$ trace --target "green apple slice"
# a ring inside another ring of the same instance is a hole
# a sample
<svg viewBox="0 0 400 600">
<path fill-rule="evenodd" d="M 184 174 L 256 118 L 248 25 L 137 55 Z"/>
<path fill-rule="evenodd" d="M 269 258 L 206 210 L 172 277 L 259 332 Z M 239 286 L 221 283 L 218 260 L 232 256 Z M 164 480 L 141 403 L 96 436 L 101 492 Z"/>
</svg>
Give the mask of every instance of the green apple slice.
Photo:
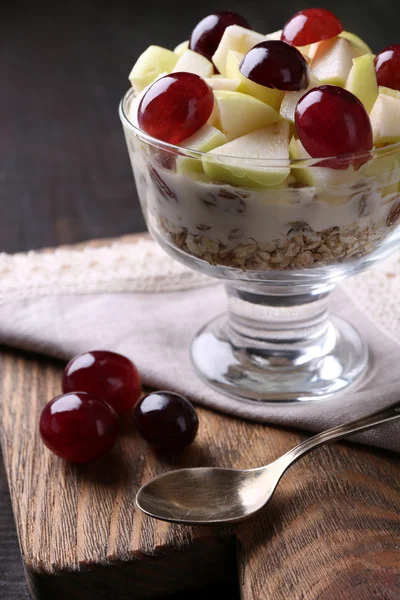
<svg viewBox="0 0 400 600">
<path fill-rule="evenodd" d="M 212 61 L 222 75 L 226 76 L 226 62 L 228 51 L 233 50 L 244 54 L 246 53 L 257 44 L 266 40 L 264 35 L 237 25 L 232 25 L 226 28 L 215 53 L 212 58 Z"/>
<path fill-rule="evenodd" d="M 221 90 L 238 91 L 240 84 L 240 80 L 231 78 L 223 77 L 218 75 L 214 75 L 214 76 L 210 78 L 206 78 L 206 81 L 210 86 L 213 90 Z"/>
<path fill-rule="evenodd" d="M 321 83 L 315 76 L 311 74 L 309 87 L 307 89 L 296 92 L 286 92 L 283 98 L 280 108 L 280 113 L 281 117 L 288 120 L 293 124 L 295 120 L 295 112 L 297 104 L 301 97 L 306 94 L 309 90 L 313 88 L 321 85 Z"/>
<path fill-rule="evenodd" d="M 240 71 L 240 65 L 244 57 L 244 54 L 230 49 L 227 54 L 226 63 L 226 74 L 228 78 L 239 79 L 240 83 L 238 90 L 240 92 L 254 97 L 264 102 L 278 111 L 284 94 L 282 91 L 265 87 L 254 82 L 244 76 Z"/>
<path fill-rule="evenodd" d="M 378 87 L 374 63 L 374 56 L 371 54 L 366 54 L 353 59 L 353 64 L 346 82 L 346 89 L 354 94 L 364 105 L 369 114 L 378 96 Z"/>
<path fill-rule="evenodd" d="M 139 92 L 143 90 L 148 85 L 155 80 L 157 76 L 164 72 L 170 73 L 174 68 L 179 58 L 175 53 L 170 50 L 157 46 L 150 46 L 140 55 L 133 68 L 129 76 L 129 79 L 133 87 Z"/>
<path fill-rule="evenodd" d="M 189 49 L 189 40 L 186 40 L 177 45 L 174 49 L 174 53 L 178 55 L 179 57 L 182 56 L 185 51 Z"/>
<path fill-rule="evenodd" d="M 372 50 L 369 47 L 360 37 L 353 33 L 348 31 L 344 31 L 339 34 L 339 37 L 343 38 L 350 42 L 355 49 L 359 51 L 361 55 L 366 54 L 373 54 Z"/>
<path fill-rule="evenodd" d="M 182 147 L 201 152 L 208 152 L 226 143 L 226 137 L 221 131 L 210 125 L 207 124 L 202 127 L 194 134 L 179 144 Z M 176 162 L 176 169 L 178 173 L 182 174 L 199 173 L 203 173 L 203 168 L 201 159 L 182 156 L 178 156 Z"/>
<path fill-rule="evenodd" d="M 215 105 L 219 127 L 226 136 L 228 141 L 240 137 L 257 129 L 260 129 L 281 119 L 279 113 L 263 102 L 253 97 L 243 93 L 224 90 L 218 90 L 214 92 L 215 101 Z"/>
<path fill-rule="evenodd" d="M 289 156 L 289 123 L 281 121 L 252 132 L 213 150 L 203 156 L 203 165 L 204 171 L 210 180 L 247 188 L 253 188 L 260 189 L 278 186 L 289 176 L 290 169 L 285 167 L 268 165 L 268 160 L 287 160 Z M 256 159 L 266 159 L 266 166 L 256 166 Z"/>
<path fill-rule="evenodd" d="M 353 64 L 353 59 L 355 56 L 355 51 L 349 42 L 342 38 L 333 38 L 319 42 L 316 53 L 311 63 L 311 71 L 314 76 L 324 84 L 330 84 L 337 85 L 344 87 Z"/>
<path fill-rule="evenodd" d="M 400 99 L 391 95 L 383 94 L 379 94 L 370 114 L 373 133 L 374 144 L 378 145 L 394 143 L 400 141 Z"/>
<path fill-rule="evenodd" d="M 214 72 L 214 67 L 212 63 L 205 57 L 198 53 L 188 49 L 184 51 L 182 55 L 179 58 L 174 68 L 173 67 L 173 72 L 182 72 L 193 73 L 199 75 L 200 77 L 207 78 L 211 77 Z"/>
<path fill-rule="evenodd" d="M 400 91 L 392 89 L 387 87 L 381 86 L 379 86 L 379 94 L 383 94 L 391 96 L 396 98 L 400 98 Z"/>
</svg>

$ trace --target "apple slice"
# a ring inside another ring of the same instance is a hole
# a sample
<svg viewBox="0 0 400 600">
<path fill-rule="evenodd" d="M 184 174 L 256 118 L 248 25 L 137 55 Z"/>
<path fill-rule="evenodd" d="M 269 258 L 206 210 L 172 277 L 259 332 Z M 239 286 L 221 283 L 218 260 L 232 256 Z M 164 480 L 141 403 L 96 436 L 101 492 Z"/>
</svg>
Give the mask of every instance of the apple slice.
<svg viewBox="0 0 400 600">
<path fill-rule="evenodd" d="M 185 51 L 189 49 L 189 40 L 186 40 L 177 45 L 174 49 L 174 53 L 178 55 L 179 57 L 182 56 Z"/>
<path fill-rule="evenodd" d="M 240 84 L 240 80 L 232 78 L 226 78 L 219 75 L 215 75 L 210 78 L 206 78 L 206 81 L 210 86 L 213 90 L 221 90 L 238 91 Z"/>
<path fill-rule="evenodd" d="M 214 72 L 214 68 L 212 63 L 205 57 L 198 53 L 188 49 L 184 51 L 182 55 L 179 58 L 173 69 L 173 72 L 184 72 L 193 73 L 199 75 L 200 77 L 207 78 L 211 77 Z"/>
<path fill-rule="evenodd" d="M 352 166 L 344 170 L 340 170 L 314 166 L 310 167 L 296 166 L 292 163 L 292 169 L 291 173 L 298 182 L 308 186 L 322 189 L 327 192 L 324 197 L 325 201 L 332 204 L 341 204 L 348 199 L 346 194 L 341 193 L 340 187 L 355 183 L 360 177 Z M 297 139 L 293 136 L 290 142 L 289 149 L 289 155 L 292 160 L 307 159 L 311 159 L 311 157 L 299 139 Z M 330 193 L 334 187 L 338 193 L 334 194 Z"/>
<path fill-rule="evenodd" d="M 379 86 L 379 94 L 383 94 L 391 96 L 396 98 L 400 98 L 400 91 L 389 88 L 383 86 Z"/>
<path fill-rule="evenodd" d="M 139 92 L 143 90 L 148 85 L 155 80 L 157 76 L 164 72 L 169 73 L 173 70 L 179 58 L 175 53 L 170 50 L 154 45 L 149 47 L 140 55 L 133 68 L 129 76 L 129 79 L 133 87 Z"/>
<path fill-rule="evenodd" d="M 374 56 L 371 54 L 366 54 L 353 59 L 353 64 L 346 82 L 346 89 L 354 94 L 364 105 L 369 114 L 378 96 L 378 87 L 374 63 Z"/>
<path fill-rule="evenodd" d="M 194 134 L 179 144 L 181 147 L 186 148 L 200 152 L 208 152 L 226 143 L 226 137 L 221 131 L 210 125 L 207 124 L 202 127 Z M 203 168 L 201 159 L 182 156 L 178 156 L 176 162 L 176 169 L 178 173 L 182 174 L 199 173 L 203 173 Z"/>
<path fill-rule="evenodd" d="M 257 44 L 266 40 L 264 35 L 237 25 L 232 25 L 226 28 L 215 53 L 212 58 L 212 61 L 222 75 L 226 76 L 226 64 L 227 54 L 229 50 L 232 50 L 240 52 L 244 54 L 246 53 Z"/>
<path fill-rule="evenodd" d="M 372 50 L 369 47 L 360 37 L 355 34 L 351 32 L 346 31 L 342 31 L 339 35 L 339 37 L 343 38 L 350 42 L 353 47 L 361 54 L 359 55 L 368 54 L 373 54 Z"/>
<path fill-rule="evenodd" d="M 279 162 L 287 160 L 289 156 L 289 123 L 281 121 L 252 132 L 213 150 L 203 156 L 203 167 L 206 174 L 212 181 L 216 181 L 246 188 L 252 188 L 261 189 L 281 185 L 289 175 L 290 171 L 289 167 L 274 166 L 274 159 Z M 261 160 L 265 158 L 265 165 Z"/>
<path fill-rule="evenodd" d="M 279 113 L 263 102 L 253 97 L 243 93 L 224 90 L 218 90 L 214 92 L 217 121 L 221 130 L 226 136 L 229 141 L 266 126 L 281 119 Z"/>
<path fill-rule="evenodd" d="M 332 84 L 344 87 L 353 63 L 356 52 L 348 41 L 342 38 L 337 37 L 319 42 L 317 50 L 311 64 L 311 73 L 324 84 Z"/>
<path fill-rule="evenodd" d="M 374 144 L 379 145 L 394 143 L 400 141 L 400 98 L 385 94 L 379 94 L 370 114 L 371 124 L 372 124 Z"/>
<path fill-rule="evenodd" d="M 304 90 L 297 92 L 286 92 L 283 99 L 280 107 L 280 111 L 281 117 L 288 120 L 292 123 L 296 122 L 295 121 L 295 112 L 297 104 L 301 97 L 311 89 L 321 85 L 321 83 L 315 76 L 311 74 L 310 77 L 310 83 L 308 88 Z"/>
<path fill-rule="evenodd" d="M 284 92 L 257 84 L 246 77 L 240 72 L 240 65 L 244 57 L 244 54 L 230 49 L 227 54 L 226 63 L 226 74 L 228 78 L 239 79 L 240 83 L 238 90 L 239 92 L 250 95 L 266 103 L 278 111 L 284 94 Z"/>
<path fill-rule="evenodd" d="M 275 40 L 281 40 L 282 30 L 283 29 L 272 32 L 264 36 L 264 41 Z"/>
</svg>

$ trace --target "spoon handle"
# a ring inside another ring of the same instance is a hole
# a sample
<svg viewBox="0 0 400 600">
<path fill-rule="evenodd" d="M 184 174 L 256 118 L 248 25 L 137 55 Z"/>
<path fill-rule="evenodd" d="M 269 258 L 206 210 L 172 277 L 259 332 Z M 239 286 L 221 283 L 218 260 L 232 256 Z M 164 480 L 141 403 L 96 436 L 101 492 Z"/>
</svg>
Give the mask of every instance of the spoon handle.
<svg viewBox="0 0 400 600">
<path fill-rule="evenodd" d="M 384 423 L 390 421 L 400 418 L 400 401 L 387 407 L 357 420 L 333 428 L 322 432 L 302 442 L 294 448 L 281 457 L 286 464 L 286 468 L 293 462 L 315 448 L 326 443 L 339 439 L 353 433 L 365 430 Z"/>
</svg>

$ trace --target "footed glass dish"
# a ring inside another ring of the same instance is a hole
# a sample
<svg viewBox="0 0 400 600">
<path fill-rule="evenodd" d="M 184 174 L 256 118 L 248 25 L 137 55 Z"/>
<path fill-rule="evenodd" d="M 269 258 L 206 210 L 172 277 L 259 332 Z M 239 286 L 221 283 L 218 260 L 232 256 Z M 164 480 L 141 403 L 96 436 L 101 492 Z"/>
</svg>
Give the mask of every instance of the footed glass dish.
<svg viewBox="0 0 400 600">
<path fill-rule="evenodd" d="M 129 117 L 134 91 L 130 90 L 121 102 L 120 113 L 142 209 L 151 235 L 173 257 L 188 266 L 225 282 L 228 312 L 206 323 L 193 340 L 191 348 L 192 361 L 200 377 L 218 391 L 246 401 L 267 402 L 307 401 L 326 399 L 358 381 L 368 367 L 368 350 L 361 336 L 350 323 L 329 312 L 329 296 L 337 283 L 375 264 L 399 247 L 400 197 L 400 143 L 352 157 L 298 160 L 257 160 L 210 155 L 174 146 L 151 137 L 136 127 Z M 342 169 L 336 168 L 339 162 L 357 165 Z"/>
</svg>

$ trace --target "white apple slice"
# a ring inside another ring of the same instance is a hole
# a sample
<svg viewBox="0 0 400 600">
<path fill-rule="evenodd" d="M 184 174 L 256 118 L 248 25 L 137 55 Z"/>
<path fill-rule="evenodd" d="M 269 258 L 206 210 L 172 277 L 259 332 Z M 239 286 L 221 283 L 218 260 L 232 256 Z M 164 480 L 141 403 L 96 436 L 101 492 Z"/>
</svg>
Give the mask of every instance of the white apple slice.
<svg viewBox="0 0 400 600">
<path fill-rule="evenodd" d="M 212 63 L 205 57 L 198 53 L 188 49 L 184 51 L 182 55 L 179 58 L 174 68 L 173 67 L 173 72 L 186 72 L 196 74 L 203 78 L 207 78 L 211 77 L 214 72 L 214 68 Z"/>
<path fill-rule="evenodd" d="M 352 166 L 344 170 L 313 166 L 309 167 L 296 167 L 293 163 L 291 173 L 297 181 L 311 187 L 315 187 L 326 191 L 325 200 L 330 203 L 335 204 L 340 204 L 345 201 L 343 193 L 331 194 L 332 188 L 336 188 L 339 193 L 342 186 L 347 186 L 361 178 L 360 175 L 356 172 Z M 303 159 L 311 159 L 310 155 L 304 147 L 300 140 L 293 136 L 290 142 L 289 149 L 289 157 L 294 160 Z"/>
<path fill-rule="evenodd" d="M 157 46 L 150 46 L 140 55 L 133 68 L 129 76 L 129 79 L 133 87 L 139 92 L 143 90 L 148 85 L 155 80 L 157 76 L 164 72 L 170 73 L 175 66 L 179 58 L 175 53 L 170 50 Z"/>
<path fill-rule="evenodd" d="M 301 97 L 311 89 L 321 85 L 321 83 L 315 76 L 311 74 L 310 77 L 310 83 L 307 89 L 296 92 L 286 92 L 283 99 L 280 107 L 280 111 L 281 117 L 288 120 L 293 124 L 295 120 L 295 112 L 297 104 Z"/>
<path fill-rule="evenodd" d="M 252 132 L 213 150 L 203 156 L 203 167 L 206 174 L 212 181 L 224 182 L 245 188 L 259 188 L 274 187 L 282 184 L 289 175 L 290 171 L 289 167 L 273 166 L 273 160 L 280 161 L 287 160 L 289 156 L 289 123 L 281 121 Z M 265 165 L 261 162 L 265 158 Z M 262 164 L 257 164 L 257 159 Z"/>
<path fill-rule="evenodd" d="M 353 33 L 348 31 L 344 31 L 339 34 L 339 36 L 349 41 L 352 45 L 361 55 L 369 53 L 373 54 L 372 50 L 369 47 L 360 37 Z"/>
<path fill-rule="evenodd" d="M 279 30 L 278 30 L 265 35 L 264 38 L 265 41 L 274 40 L 281 40 L 282 30 L 283 29 Z"/>
<path fill-rule="evenodd" d="M 234 50 L 244 54 L 246 53 L 257 44 L 266 40 L 264 35 L 237 25 L 232 25 L 226 28 L 215 53 L 212 58 L 212 61 L 222 75 L 226 76 L 226 64 L 227 54 L 229 50 Z"/>
<path fill-rule="evenodd" d="M 320 80 L 323 84 L 330 84 L 337 85 L 344 87 L 348 76 L 353 64 L 353 59 L 356 54 L 354 49 L 348 41 L 342 38 L 333 38 L 319 42 L 316 53 L 311 63 L 311 71 L 316 78 Z"/>
<path fill-rule="evenodd" d="M 235 139 L 257 129 L 259 129 L 279 120 L 280 116 L 278 112 L 263 102 L 249 95 L 225 90 L 218 90 L 214 92 L 216 110 L 219 127 L 226 136 L 228 141 Z"/>
<path fill-rule="evenodd" d="M 174 53 L 178 55 L 179 57 L 182 56 L 185 51 L 189 49 L 189 40 L 186 40 L 177 45 L 174 49 Z"/>
<path fill-rule="evenodd" d="M 392 89 L 387 87 L 381 86 L 379 86 L 379 94 L 383 94 L 391 96 L 396 98 L 400 98 L 400 91 Z"/>
<path fill-rule="evenodd" d="M 206 124 L 194 134 L 182 142 L 179 146 L 200 152 L 208 152 L 226 143 L 226 136 L 220 131 L 214 127 Z M 176 162 L 176 171 L 181 174 L 198 173 L 203 173 L 203 168 L 201 159 L 182 156 L 178 156 Z"/>
<path fill-rule="evenodd" d="M 230 49 L 227 54 L 226 65 L 226 74 L 228 78 L 239 79 L 240 83 L 238 91 L 252 96 L 266 103 L 274 108 L 278 111 L 284 94 L 284 92 L 257 84 L 246 77 L 240 72 L 240 65 L 244 57 L 244 54 Z"/>
<path fill-rule="evenodd" d="M 226 77 L 223 77 L 218 75 L 214 75 L 214 76 L 210 78 L 206 78 L 206 81 L 210 86 L 213 90 L 221 90 L 238 91 L 240 84 L 240 80 Z"/>
<path fill-rule="evenodd" d="M 368 113 L 370 112 L 378 96 L 378 87 L 374 63 L 374 56 L 371 54 L 366 54 L 353 59 L 353 65 L 348 76 L 346 83 L 346 89 L 354 94 L 364 105 Z"/>
<path fill-rule="evenodd" d="M 379 145 L 393 143 L 400 141 L 400 99 L 386 94 L 379 94 L 370 114 L 371 124 L 372 124 L 374 144 Z"/>
</svg>

